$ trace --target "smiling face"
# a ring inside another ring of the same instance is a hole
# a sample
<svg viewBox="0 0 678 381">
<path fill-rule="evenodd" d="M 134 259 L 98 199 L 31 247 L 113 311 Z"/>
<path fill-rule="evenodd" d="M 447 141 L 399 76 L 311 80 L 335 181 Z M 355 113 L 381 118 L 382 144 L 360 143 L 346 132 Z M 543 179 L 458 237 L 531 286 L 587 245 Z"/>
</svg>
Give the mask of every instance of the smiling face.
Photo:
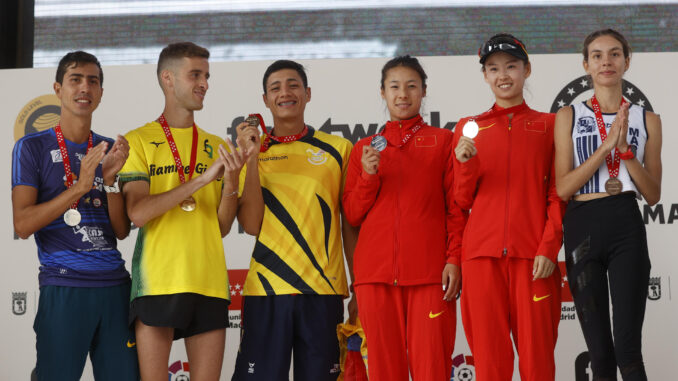
<svg viewBox="0 0 678 381">
<path fill-rule="evenodd" d="M 615 38 L 609 35 L 602 35 L 591 42 L 588 46 L 588 59 L 583 62 L 584 69 L 591 77 L 595 85 L 606 86 L 612 86 L 621 84 L 621 80 L 624 74 L 629 67 L 630 61 L 630 57 L 625 57 L 622 43 Z"/>
<path fill-rule="evenodd" d="M 381 95 L 386 102 L 389 112 L 391 121 L 397 121 L 409 119 L 415 116 L 419 113 L 423 98 L 426 94 L 426 90 L 423 88 L 422 79 L 417 71 L 405 66 L 397 66 L 388 70 L 384 79 Z"/>
<path fill-rule="evenodd" d="M 167 69 L 163 70 L 161 74 L 161 78 L 167 101 L 175 104 L 180 107 L 190 111 L 194 111 L 202 109 L 204 100 L 208 87 L 208 80 L 210 76 L 208 59 L 200 57 L 183 57 L 172 62 Z"/>
<path fill-rule="evenodd" d="M 271 112 L 274 118 L 279 121 L 286 120 L 292 121 L 301 119 L 303 122 L 303 117 L 306 104 L 311 100 L 311 91 L 310 87 L 305 88 L 301 77 L 297 71 L 293 69 L 281 69 L 270 74 L 265 85 L 266 91 L 263 95 L 263 100 L 266 106 Z"/>
<path fill-rule="evenodd" d="M 74 63 L 68 67 L 63 77 L 62 83 L 54 82 L 55 95 L 61 100 L 61 113 L 62 117 L 67 117 L 71 116 L 80 117 L 91 118 L 92 114 L 99 104 L 103 93 L 99 75 L 100 71 L 99 67 L 93 63 Z"/>
<path fill-rule="evenodd" d="M 497 105 L 505 108 L 518 105 L 523 102 L 523 89 L 525 81 L 531 74 L 531 65 L 509 54 L 502 52 L 498 52 L 489 56 L 486 60 L 483 69 L 484 77 L 495 96 Z"/>
</svg>

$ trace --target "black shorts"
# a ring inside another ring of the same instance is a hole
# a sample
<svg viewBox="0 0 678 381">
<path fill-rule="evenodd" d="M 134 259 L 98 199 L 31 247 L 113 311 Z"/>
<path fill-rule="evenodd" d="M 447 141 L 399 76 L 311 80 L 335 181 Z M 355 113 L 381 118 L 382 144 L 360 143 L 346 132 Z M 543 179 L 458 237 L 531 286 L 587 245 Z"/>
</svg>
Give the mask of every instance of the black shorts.
<svg viewBox="0 0 678 381">
<path fill-rule="evenodd" d="M 243 300 L 241 340 L 232 381 L 280 381 L 289 379 L 290 362 L 294 362 L 294 381 L 335 381 L 340 373 L 339 357 L 340 353 L 336 329 L 337 325 L 343 321 L 344 304 L 342 295 L 274 295 L 272 296 L 245 296 Z"/>
<path fill-rule="evenodd" d="M 228 310 L 229 300 L 192 293 L 182 293 L 178 294 L 145 296 L 136 298 L 131 302 L 129 313 L 129 323 L 132 328 L 137 318 L 146 325 L 156 327 L 169 327 L 174 328 L 174 341 L 179 339 L 214 330 L 228 328 Z"/>
</svg>

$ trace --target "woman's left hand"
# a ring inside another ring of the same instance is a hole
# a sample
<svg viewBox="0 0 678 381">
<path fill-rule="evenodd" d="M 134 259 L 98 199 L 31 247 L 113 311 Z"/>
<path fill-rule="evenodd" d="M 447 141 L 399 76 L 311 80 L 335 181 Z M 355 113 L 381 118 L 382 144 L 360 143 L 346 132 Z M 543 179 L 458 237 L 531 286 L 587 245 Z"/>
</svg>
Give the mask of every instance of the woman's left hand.
<svg viewBox="0 0 678 381">
<path fill-rule="evenodd" d="M 443 291 L 445 291 L 443 298 L 446 301 L 451 301 L 456 297 L 460 290 L 461 284 L 461 275 L 459 266 L 452 264 L 446 264 L 442 273 L 442 283 Z"/>
<path fill-rule="evenodd" d="M 544 256 L 539 255 L 535 257 L 533 267 L 533 280 L 544 278 L 548 278 L 552 274 L 555 269 L 555 263 L 548 258 Z"/>
</svg>

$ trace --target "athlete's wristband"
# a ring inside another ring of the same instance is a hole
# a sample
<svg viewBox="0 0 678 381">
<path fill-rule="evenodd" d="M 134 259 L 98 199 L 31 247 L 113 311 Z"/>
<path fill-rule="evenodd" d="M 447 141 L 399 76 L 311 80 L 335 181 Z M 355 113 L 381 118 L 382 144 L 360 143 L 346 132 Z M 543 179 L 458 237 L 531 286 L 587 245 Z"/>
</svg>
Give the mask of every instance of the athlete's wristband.
<svg viewBox="0 0 678 381">
<path fill-rule="evenodd" d="M 237 189 L 236 191 L 234 191 L 225 195 L 222 196 L 224 197 L 228 197 L 233 196 L 238 194 L 238 193 Z"/>
</svg>

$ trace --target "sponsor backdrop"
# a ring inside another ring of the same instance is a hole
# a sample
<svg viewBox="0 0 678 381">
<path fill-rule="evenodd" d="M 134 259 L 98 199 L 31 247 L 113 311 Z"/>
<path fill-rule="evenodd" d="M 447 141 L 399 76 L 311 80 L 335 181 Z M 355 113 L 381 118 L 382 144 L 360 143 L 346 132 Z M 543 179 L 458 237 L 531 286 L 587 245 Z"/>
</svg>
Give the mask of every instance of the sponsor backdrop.
<svg viewBox="0 0 678 381">
<path fill-rule="evenodd" d="M 4 248 L 4 265 L 0 271 L 0 318 L 0 336 L 4 337 L 0 350 L 4 379 L 20 380 L 28 378 L 35 364 L 35 336 L 32 328 L 39 292 L 37 285 L 38 263 L 34 240 L 18 240 L 13 232 L 10 190 L 11 152 L 15 140 L 28 133 L 50 128 L 58 121 L 59 106 L 52 90 L 55 69 L 0 70 L 0 117 L 5 126 L 4 139 L 0 140 L 0 150 L 4 153 L 5 165 L 0 166 L 0 176 L 7 180 L 1 200 L 0 243 Z M 676 374 L 678 331 L 678 305 L 672 299 L 672 279 L 678 282 L 678 257 L 675 252 L 678 242 L 675 226 L 678 222 L 678 176 L 674 166 L 678 159 L 674 149 L 678 141 L 678 118 L 672 108 L 678 98 L 673 90 L 677 84 L 675 78 L 663 73 L 672 73 L 678 65 L 678 53 L 640 53 L 633 56 L 630 70 L 626 75 L 625 93 L 633 103 L 643 104 L 662 115 L 664 146 L 663 154 L 664 172 L 662 197 L 659 204 L 651 208 L 640 202 L 647 227 L 652 263 L 643 341 L 649 379 L 670 380 Z M 308 69 L 312 100 L 307 106 L 306 122 L 315 128 L 345 137 L 353 141 L 375 133 L 387 119 L 386 107 L 379 94 L 380 69 L 386 59 L 302 61 Z M 421 59 L 429 75 L 428 92 L 422 111 L 424 117 L 431 125 L 452 129 L 459 118 L 483 112 L 492 105 L 493 97 L 484 80 L 476 56 L 460 57 L 428 57 Z M 134 66 L 105 66 L 104 96 L 93 120 L 94 131 L 109 136 L 124 133 L 158 117 L 163 107 L 163 97 L 157 83 L 154 64 Z M 204 109 L 196 115 L 197 123 L 209 132 L 234 138 L 234 128 L 248 113 L 261 112 L 268 124 L 273 122 L 263 103 L 261 77 L 269 62 L 212 63 L 210 85 Z M 526 99 L 529 105 L 538 110 L 548 111 L 591 96 L 590 84 L 583 75 L 580 54 L 532 56 L 533 70 L 526 87 Z M 246 273 L 254 240 L 236 226 L 224 240 L 225 254 L 230 272 L 232 303 L 222 379 L 230 379 L 238 346 L 242 286 Z M 564 275 L 562 314 L 557 350 L 557 380 L 591 380 L 588 356 Z M 470 381 L 475 379 L 472 357 L 465 340 L 460 317 L 454 358 L 454 380 Z M 168 380 L 188 380 L 190 369 L 182 343 L 176 343 L 168 365 Z M 136 234 L 134 230 L 119 246 L 129 265 Z M 89 364 L 82 379 L 92 380 Z M 186 235 L 187 240 L 200 238 Z"/>
</svg>

